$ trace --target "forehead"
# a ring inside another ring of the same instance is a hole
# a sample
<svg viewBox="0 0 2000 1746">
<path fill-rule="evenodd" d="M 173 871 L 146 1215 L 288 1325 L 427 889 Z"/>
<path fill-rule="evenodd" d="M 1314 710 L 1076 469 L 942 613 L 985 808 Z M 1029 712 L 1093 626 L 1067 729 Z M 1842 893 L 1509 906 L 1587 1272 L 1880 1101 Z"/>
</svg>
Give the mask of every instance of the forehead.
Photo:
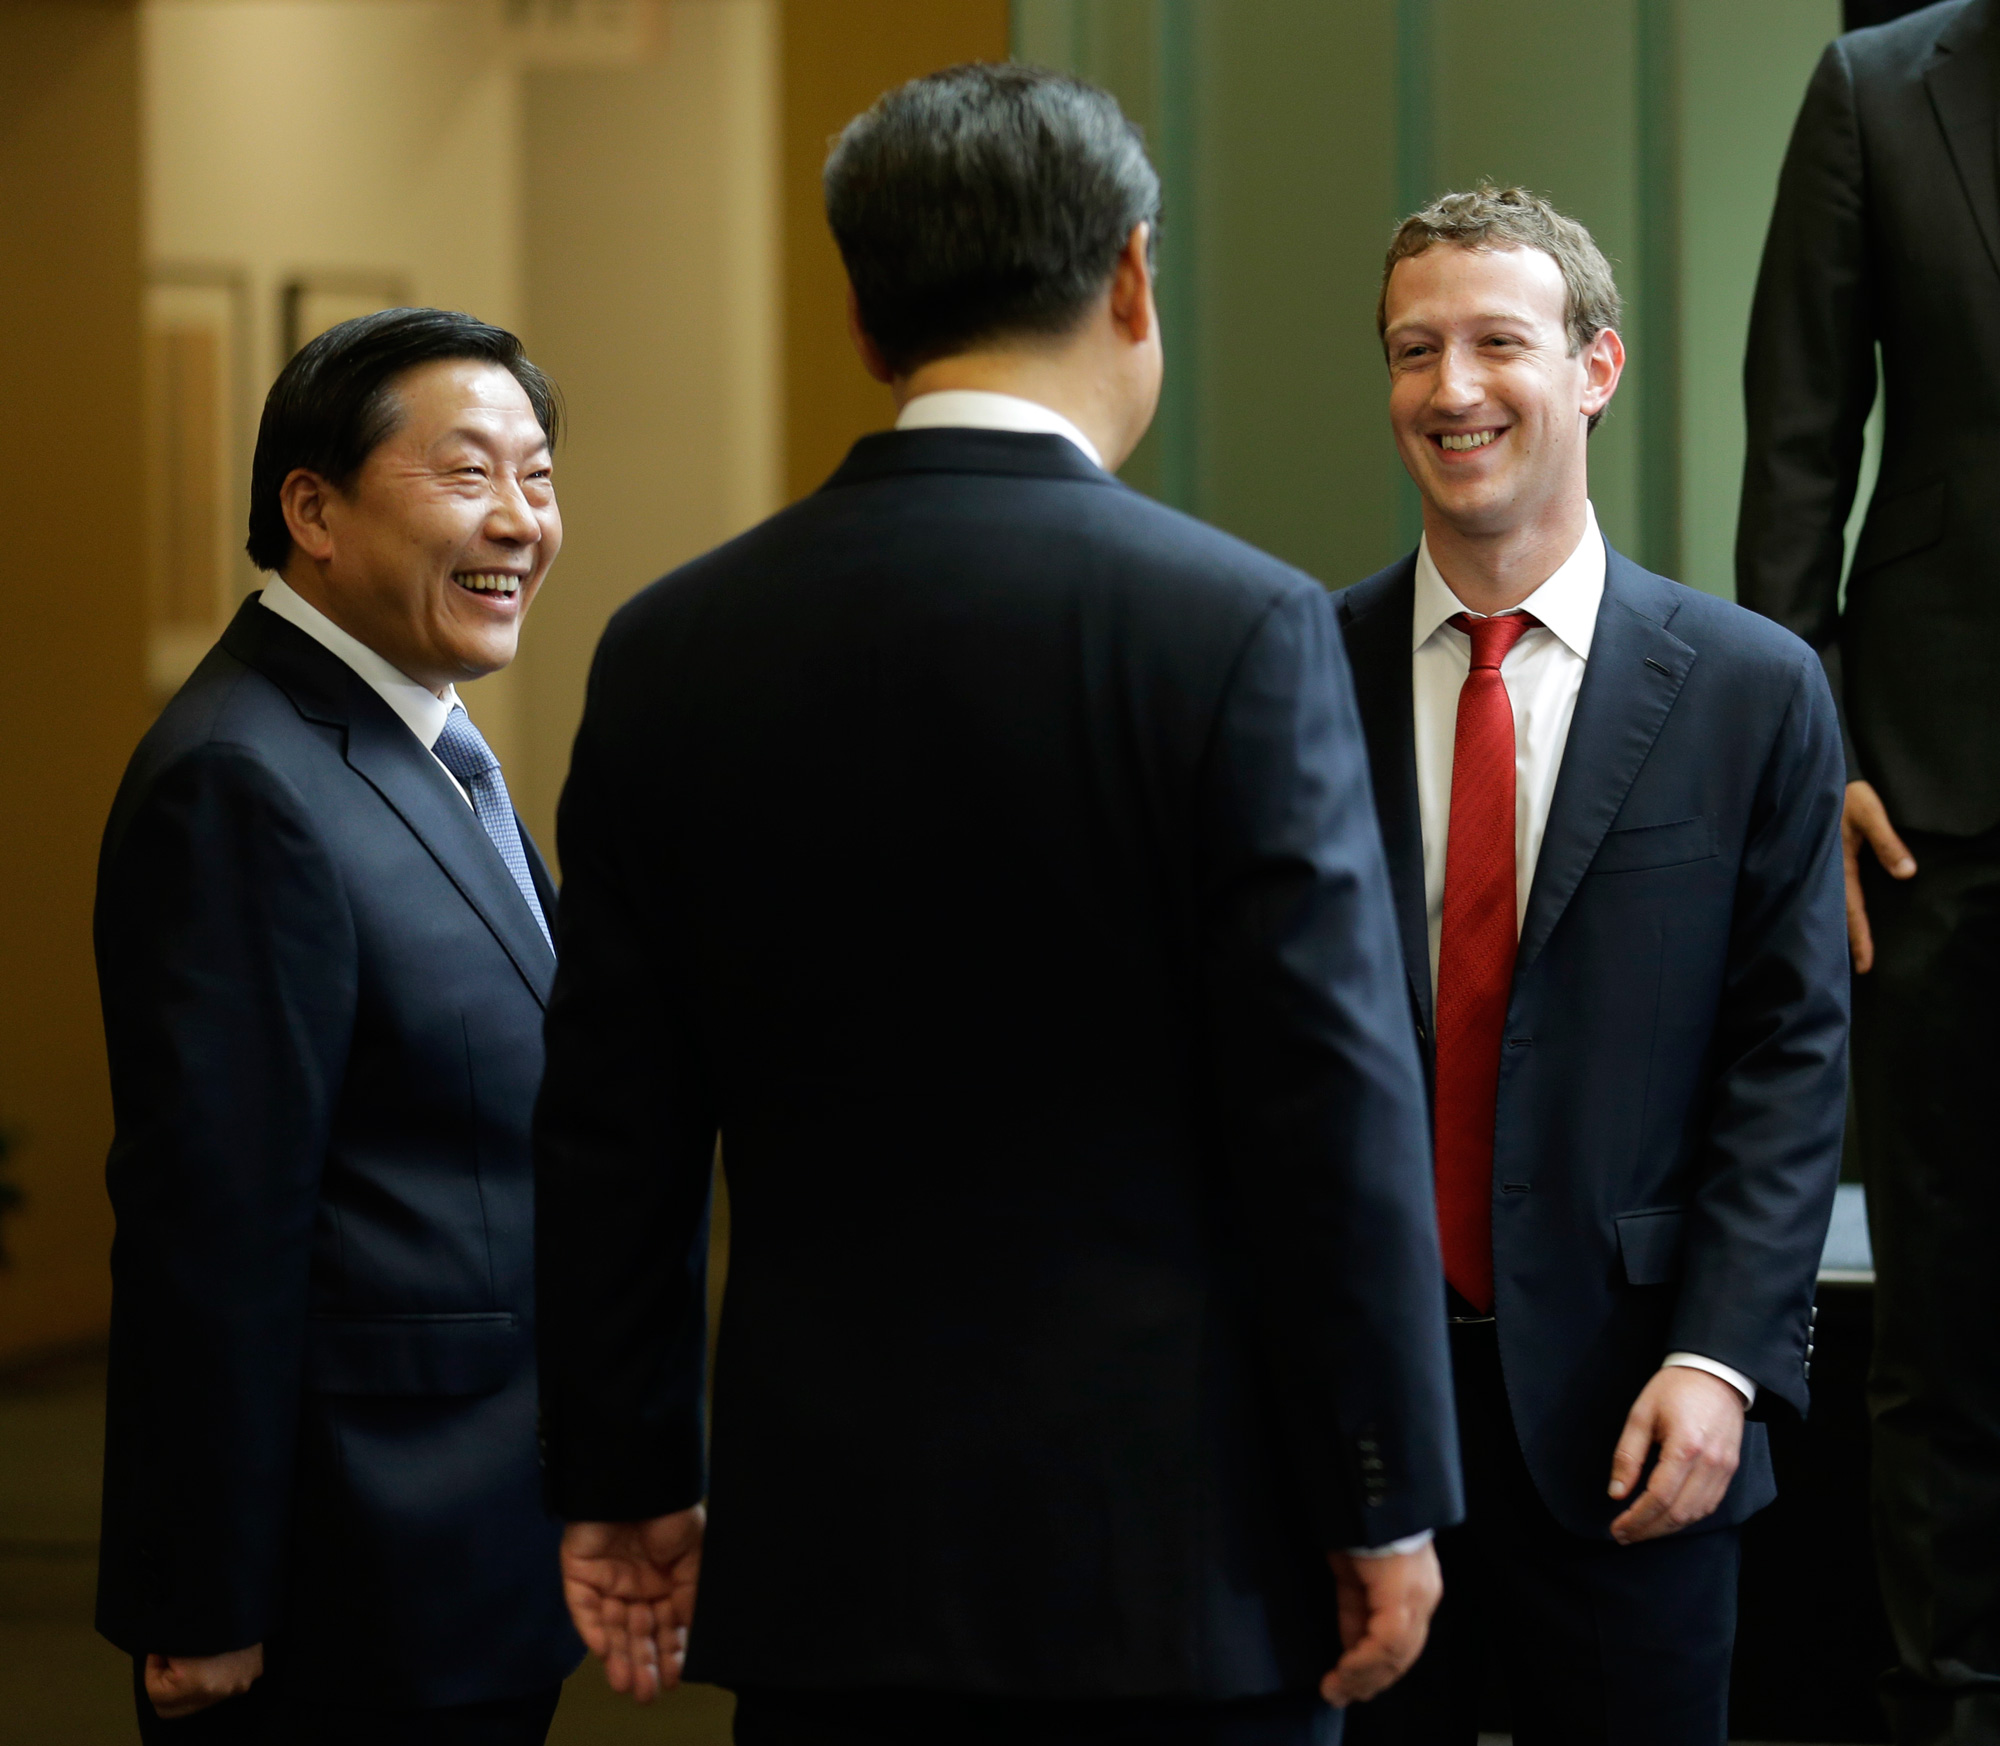
<svg viewBox="0 0 2000 1746">
<path fill-rule="evenodd" d="M 419 365 L 395 377 L 388 387 L 402 415 L 387 442 L 424 448 L 456 436 L 516 445 L 544 440 L 532 403 L 521 384 L 507 368 L 483 359 L 445 359 Z"/>
<path fill-rule="evenodd" d="M 1400 260 L 1390 274 L 1385 301 L 1386 326 L 1446 325 L 1503 315 L 1561 326 L 1565 318 L 1567 292 L 1561 270 L 1554 258 L 1543 250 L 1522 246 L 1471 248 L 1452 243 L 1437 243 L 1419 254 Z"/>
</svg>

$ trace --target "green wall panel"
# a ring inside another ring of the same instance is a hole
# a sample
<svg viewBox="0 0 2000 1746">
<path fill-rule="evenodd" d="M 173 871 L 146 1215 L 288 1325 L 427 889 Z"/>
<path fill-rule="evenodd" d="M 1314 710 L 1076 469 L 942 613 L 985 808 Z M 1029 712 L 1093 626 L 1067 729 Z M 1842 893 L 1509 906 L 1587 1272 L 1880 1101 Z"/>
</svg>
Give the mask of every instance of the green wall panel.
<svg viewBox="0 0 2000 1746">
<path fill-rule="evenodd" d="M 1264 546 L 1338 587 L 1382 565 L 1415 540 L 1415 499 L 1393 454 L 1373 311 L 1383 249 L 1396 218 L 1425 198 L 1483 178 L 1531 186 L 1588 226 L 1613 263 L 1626 304 L 1627 379 L 1592 445 L 1592 494 L 1609 537 L 1635 558 L 1727 594 L 1742 443 L 1740 368 L 1751 286 L 1783 146 L 1813 59 L 1838 27 L 1838 0 L 1287 0 L 1014 0 L 1014 53 L 1106 84 L 1146 130 L 1166 186 L 1160 288 L 1169 360 L 1163 414 L 1125 474 L 1135 484 Z"/>
</svg>

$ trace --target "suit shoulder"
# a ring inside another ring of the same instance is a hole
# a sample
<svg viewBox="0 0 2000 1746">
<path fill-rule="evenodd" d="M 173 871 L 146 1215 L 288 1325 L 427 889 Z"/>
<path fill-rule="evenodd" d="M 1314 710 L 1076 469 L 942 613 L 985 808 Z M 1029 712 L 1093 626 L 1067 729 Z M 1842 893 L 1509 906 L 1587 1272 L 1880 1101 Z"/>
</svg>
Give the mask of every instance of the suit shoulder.
<svg viewBox="0 0 2000 1746">
<path fill-rule="evenodd" d="M 605 636 L 614 645 L 648 628 L 698 616 L 713 600 L 740 589 L 857 569 L 934 565 L 936 552 L 949 551 L 961 568 L 1060 573 L 1114 587 L 1133 586 L 1135 596 L 1170 614 L 1197 604 L 1259 618 L 1285 596 L 1326 596 L 1322 583 L 1278 558 L 1116 481 L 979 475 L 969 491 L 965 475 L 917 475 L 816 493 L 658 579 L 618 610 Z"/>
<path fill-rule="evenodd" d="M 238 786 L 256 786 L 277 793 L 295 789 L 299 760 L 319 752 L 311 729 L 279 686 L 218 645 L 207 655 L 141 739 L 129 761 L 112 810 L 108 839 L 122 835 L 121 827 L 166 785 L 216 779 Z"/>
<path fill-rule="evenodd" d="M 1663 625 L 1674 636 L 1695 649 L 1706 661 L 1723 663 L 1768 679 L 1809 666 L 1817 669 L 1818 657 L 1802 639 L 1772 619 L 1738 603 L 1677 582 L 1643 573 L 1663 591 Z"/>
<path fill-rule="evenodd" d="M 1343 629 L 1370 617 L 1391 601 L 1400 587 L 1408 582 L 1414 571 L 1415 553 L 1410 553 L 1370 576 L 1336 591 L 1333 597 Z"/>
<path fill-rule="evenodd" d="M 1944 0 L 1887 22 L 1843 34 L 1830 44 L 1827 52 L 1845 61 L 1858 86 L 1871 86 L 1885 81 L 1900 82 L 1919 78 L 1944 37 L 1979 0 Z"/>
</svg>

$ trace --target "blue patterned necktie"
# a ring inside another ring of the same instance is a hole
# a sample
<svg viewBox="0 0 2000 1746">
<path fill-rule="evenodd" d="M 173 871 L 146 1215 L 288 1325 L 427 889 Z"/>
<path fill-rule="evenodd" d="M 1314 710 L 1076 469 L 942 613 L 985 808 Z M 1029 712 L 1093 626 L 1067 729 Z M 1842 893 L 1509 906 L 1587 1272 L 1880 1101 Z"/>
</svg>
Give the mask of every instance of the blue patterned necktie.
<svg viewBox="0 0 2000 1746">
<path fill-rule="evenodd" d="M 444 728 L 432 749 L 436 757 L 468 791 L 477 817 L 521 893 L 545 940 L 553 947 L 545 917 L 536 893 L 521 836 L 499 763 L 462 706 L 455 704 Z"/>
</svg>

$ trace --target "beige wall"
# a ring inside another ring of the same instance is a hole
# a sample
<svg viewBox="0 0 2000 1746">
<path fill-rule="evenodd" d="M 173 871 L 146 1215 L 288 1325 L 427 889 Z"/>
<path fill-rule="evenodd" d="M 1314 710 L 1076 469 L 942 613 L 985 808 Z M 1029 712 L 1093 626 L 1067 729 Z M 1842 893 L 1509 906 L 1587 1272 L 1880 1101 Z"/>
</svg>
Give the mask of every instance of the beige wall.
<svg viewBox="0 0 2000 1746">
<path fill-rule="evenodd" d="M 537 601 L 516 669 L 524 731 L 510 779 L 520 808 L 544 848 L 554 848 L 553 819 L 595 643 L 610 613 L 650 580 L 767 515 L 780 501 L 775 188 L 777 7 L 774 0 L 674 0 L 657 51 L 632 67 L 534 71 L 527 76 L 523 129 L 526 325 L 537 359 L 562 385 L 570 427 L 556 469 L 566 528 L 564 553 Z"/>
<path fill-rule="evenodd" d="M 133 442 L 139 425 L 139 191 L 137 25 L 131 6 L 110 0 L 8 0 L 0 9 L 0 255 L 7 263 L 6 319 L 0 322 L 0 376 L 21 410 L 0 485 L 0 520 L 8 530 L 5 634 L 0 649 L 0 892 L 0 1125 L 17 1141 L 11 1172 L 29 1198 L 6 1232 L 16 1260 L 0 1273 L 0 1355 L 73 1338 L 101 1326 L 107 1305 L 110 1220 L 101 1177 L 110 1124 L 89 933 L 97 840 L 126 757 L 144 726 L 142 554 Z"/>
<path fill-rule="evenodd" d="M 888 391 L 867 377 L 847 340 L 845 274 L 826 227 L 819 175 L 832 136 L 885 90 L 921 74 L 965 61 L 1006 59 L 1009 52 L 1009 10 L 1006 0 L 784 0 L 782 57 L 783 135 L 781 208 L 784 228 L 785 496 L 796 499 L 817 487 L 835 468 L 858 435 L 888 426 L 894 415 Z"/>
<path fill-rule="evenodd" d="M 522 321 L 519 79 L 502 26 L 502 0 L 147 0 L 143 7 L 145 247 L 148 263 L 226 267 L 246 275 L 250 324 L 251 430 L 264 391 L 283 361 L 278 304 L 282 283 L 300 273 L 363 272 L 398 275 L 416 302 L 463 310 L 514 329 Z M 465 701 L 503 761 L 511 766 L 520 745 L 515 681 L 503 674 L 469 689 Z"/>
</svg>

